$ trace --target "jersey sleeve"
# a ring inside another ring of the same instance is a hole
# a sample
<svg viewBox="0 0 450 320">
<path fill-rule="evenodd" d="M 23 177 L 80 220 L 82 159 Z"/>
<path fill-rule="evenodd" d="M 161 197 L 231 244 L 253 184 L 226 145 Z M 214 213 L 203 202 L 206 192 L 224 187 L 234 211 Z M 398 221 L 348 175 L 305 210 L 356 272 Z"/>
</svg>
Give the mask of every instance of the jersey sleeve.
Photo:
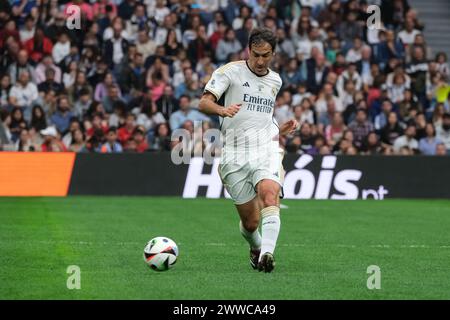
<svg viewBox="0 0 450 320">
<path fill-rule="evenodd" d="M 225 66 L 214 71 L 210 79 L 206 85 L 204 91 L 205 92 L 209 92 L 216 96 L 217 102 L 229 87 L 231 84 L 231 76 L 229 71 L 224 68 Z"/>
</svg>

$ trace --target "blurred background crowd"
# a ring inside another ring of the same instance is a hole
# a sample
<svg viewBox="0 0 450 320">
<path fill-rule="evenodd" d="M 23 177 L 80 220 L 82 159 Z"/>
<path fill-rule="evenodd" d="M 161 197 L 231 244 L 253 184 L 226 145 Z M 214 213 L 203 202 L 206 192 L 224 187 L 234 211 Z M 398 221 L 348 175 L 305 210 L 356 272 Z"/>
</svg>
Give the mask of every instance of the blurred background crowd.
<svg viewBox="0 0 450 320">
<path fill-rule="evenodd" d="M 228 62 L 247 58 L 247 40 L 252 27 L 263 26 L 272 29 L 278 36 L 277 50 L 271 68 L 280 74 L 284 84 L 276 100 L 274 116 L 280 124 L 295 116 L 301 125 L 293 135 L 280 137 L 281 144 L 287 152 L 314 154 L 450 155 L 450 72 L 446 52 L 437 52 L 428 46 L 423 33 L 425 26 L 407 0 L 152 0 L 60 0 L 1 0 L 0 5 L 0 151 L 61 151 L 109 153 L 128 152 L 171 151 L 180 141 L 171 141 L 171 133 L 178 128 L 200 132 L 190 145 L 196 153 L 207 147 L 210 142 L 204 135 L 207 128 L 218 128 L 218 119 L 198 112 L 198 103 L 205 85 L 216 68 Z M 366 23 L 370 15 L 366 10 L 371 3 L 381 7 L 381 24 L 379 29 L 368 29 Z M 69 5 L 78 5 L 81 11 L 81 29 L 68 29 Z"/>
</svg>

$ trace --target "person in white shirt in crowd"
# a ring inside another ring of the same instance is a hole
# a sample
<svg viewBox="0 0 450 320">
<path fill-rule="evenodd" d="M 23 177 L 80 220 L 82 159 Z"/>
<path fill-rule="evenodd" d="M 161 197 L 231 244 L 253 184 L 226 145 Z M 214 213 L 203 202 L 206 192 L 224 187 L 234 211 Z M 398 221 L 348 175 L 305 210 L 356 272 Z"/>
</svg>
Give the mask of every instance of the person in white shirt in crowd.
<svg viewBox="0 0 450 320">
<path fill-rule="evenodd" d="M 20 107 L 26 109 L 31 108 L 32 104 L 37 100 L 39 96 L 37 87 L 34 83 L 30 81 L 30 75 L 28 71 L 23 71 L 19 74 L 19 78 L 15 85 L 11 88 L 9 96 L 10 104 L 16 107 Z"/>
<path fill-rule="evenodd" d="M 139 31 L 147 28 L 148 30 L 150 24 L 149 20 L 146 16 L 146 10 L 144 5 L 139 3 L 135 6 L 134 12 L 130 19 L 126 21 L 125 29 L 127 34 L 129 35 L 129 40 L 134 41 L 136 41 L 138 37 Z"/>
<path fill-rule="evenodd" d="M 405 130 L 404 135 L 401 136 L 397 138 L 394 142 L 393 149 L 396 154 L 400 154 L 402 148 L 406 147 L 412 150 L 418 150 L 419 146 L 419 142 L 415 139 L 416 133 L 416 127 L 414 123 L 410 122 Z"/>
<path fill-rule="evenodd" d="M 331 99 L 334 101 L 335 108 L 337 112 L 342 112 L 344 111 L 344 107 L 342 102 L 340 98 L 334 94 L 333 86 L 329 83 L 326 83 L 323 87 L 323 88 L 319 94 L 317 99 L 315 105 L 316 114 L 318 118 L 324 113 L 327 111 L 327 101 Z"/>
<path fill-rule="evenodd" d="M 362 59 L 362 54 L 363 42 L 360 37 L 356 37 L 353 41 L 353 47 L 350 49 L 348 51 L 346 55 L 346 61 L 349 62 L 356 62 Z"/>
<path fill-rule="evenodd" d="M 173 20 L 172 15 L 167 15 L 164 19 L 162 24 L 157 27 L 155 32 L 154 35 L 153 40 L 156 42 L 157 46 L 164 45 L 166 41 L 169 30 L 175 30 L 176 34 L 177 42 L 181 42 L 182 38 L 182 36 L 181 29 L 177 26 L 175 25 Z"/>
<path fill-rule="evenodd" d="M 402 42 L 404 45 L 408 46 L 412 44 L 413 44 L 416 35 L 421 33 L 420 31 L 414 28 L 414 22 L 412 19 L 408 18 L 405 21 L 404 29 L 403 29 L 398 33 L 398 37 Z"/>
<path fill-rule="evenodd" d="M 152 39 L 149 37 L 147 29 L 143 29 L 138 31 L 136 45 L 137 52 L 141 53 L 144 61 L 151 55 L 155 54 L 157 46 L 156 42 Z"/>
<path fill-rule="evenodd" d="M 25 18 L 25 22 L 23 26 L 20 29 L 19 33 L 21 42 L 23 43 L 34 37 L 35 31 L 35 22 L 33 16 L 30 15 Z"/>
<path fill-rule="evenodd" d="M 68 34 L 64 32 L 59 35 L 58 40 L 53 47 L 52 52 L 52 56 L 55 63 L 58 64 L 70 53 L 71 43 Z"/>
<path fill-rule="evenodd" d="M 362 79 L 358 72 L 357 73 L 357 68 L 356 63 L 350 63 L 345 71 L 342 72 L 339 76 L 336 84 L 336 88 L 339 94 L 339 96 L 342 96 L 344 92 L 345 85 L 348 81 L 352 81 L 355 85 L 355 89 L 359 91 L 362 87 Z"/>
<path fill-rule="evenodd" d="M 308 36 L 308 38 L 303 40 L 298 41 L 296 44 L 297 49 L 296 52 L 298 57 L 302 60 L 306 60 L 310 58 L 311 56 L 312 48 L 317 48 L 320 53 L 323 54 L 324 52 L 324 48 L 323 43 L 320 38 L 319 28 L 313 28 L 309 31 Z"/>
<path fill-rule="evenodd" d="M 146 3 L 147 9 L 147 16 L 150 18 L 154 18 L 158 24 L 162 24 L 166 16 L 170 14 L 170 10 L 169 9 L 166 5 L 166 0 L 144 0 L 145 5 Z"/>
</svg>

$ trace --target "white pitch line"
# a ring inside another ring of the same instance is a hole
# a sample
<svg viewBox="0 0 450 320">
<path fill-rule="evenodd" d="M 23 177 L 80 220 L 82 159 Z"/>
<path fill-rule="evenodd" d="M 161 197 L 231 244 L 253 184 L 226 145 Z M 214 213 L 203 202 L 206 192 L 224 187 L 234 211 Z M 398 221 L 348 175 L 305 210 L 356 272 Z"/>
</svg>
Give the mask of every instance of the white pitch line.
<svg viewBox="0 0 450 320">
<path fill-rule="evenodd" d="M 409 249 L 407 248 L 416 249 L 450 249 L 450 245 L 443 245 L 433 246 L 421 244 L 407 245 L 395 245 L 383 244 L 365 245 L 343 244 L 332 244 L 320 243 L 316 244 L 308 243 L 279 243 L 277 247 L 326 247 L 349 248 L 368 248 L 401 249 Z M 71 245 L 92 246 L 96 245 L 115 246 L 144 246 L 146 242 L 114 242 L 100 241 L 96 242 L 88 241 L 79 241 L 57 240 L 38 240 L 33 243 L 51 245 L 64 244 Z M 243 245 L 242 243 L 210 242 L 203 244 L 207 246 L 218 247 L 239 247 Z M 19 240 L 11 240 L 11 242 L 24 243 L 29 241 Z M 179 242 L 178 245 L 183 245 L 184 243 Z"/>
</svg>

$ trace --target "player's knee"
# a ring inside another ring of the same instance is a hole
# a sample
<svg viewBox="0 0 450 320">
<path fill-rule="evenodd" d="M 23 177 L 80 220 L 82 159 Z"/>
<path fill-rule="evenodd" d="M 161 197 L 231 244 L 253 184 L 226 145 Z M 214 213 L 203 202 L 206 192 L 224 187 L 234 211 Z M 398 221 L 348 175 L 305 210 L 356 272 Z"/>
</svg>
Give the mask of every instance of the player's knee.
<svg viewBox="0 0 450 320">
<path fill-rule="evenodd" d="M 261 195 L 261 199 L 264 207 L 275 206 L 277 205 L 277 199 L 278 193 L 274 190 L 264 190 Z"/>
<path fill-rule="evenodd" d="M 259 220 L 257 219 L 246 219 L 242 221 L 243 228 L 244 227 L 248 232 L 253 232 L 258 229 L 259 224 Z"/>
</svg>

